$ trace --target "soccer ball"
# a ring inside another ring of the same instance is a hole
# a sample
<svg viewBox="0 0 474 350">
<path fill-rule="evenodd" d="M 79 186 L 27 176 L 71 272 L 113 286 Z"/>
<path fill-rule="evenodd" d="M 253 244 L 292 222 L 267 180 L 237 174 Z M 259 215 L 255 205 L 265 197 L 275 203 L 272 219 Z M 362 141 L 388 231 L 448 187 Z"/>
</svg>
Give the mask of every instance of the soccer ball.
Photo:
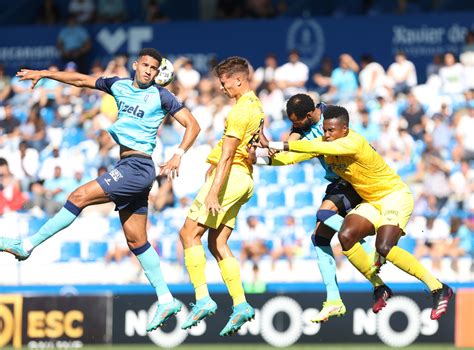
<svg viewBox="0 0 474 350">
<path fill-rule="evenodd" d="M 155 79 L 155 83 L 163 87 L 171 83 L 174 77 L 174 68 L 172 62 L 167 59 L 163 57 L 160 65 L 158 74 Z"/>
</svg>

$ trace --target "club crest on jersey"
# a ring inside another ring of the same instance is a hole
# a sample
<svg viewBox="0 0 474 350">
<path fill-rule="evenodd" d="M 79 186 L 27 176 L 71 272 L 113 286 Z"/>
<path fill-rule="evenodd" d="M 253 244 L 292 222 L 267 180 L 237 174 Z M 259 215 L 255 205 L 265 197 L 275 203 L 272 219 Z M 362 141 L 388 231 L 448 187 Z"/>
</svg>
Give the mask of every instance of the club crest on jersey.
<svg viewBox="0 0 474 350">
<path fill-rule="evenodd" d="M 119 111 L 120 112 L 127 113 L 139 118 L 143 118 L 145 112 L 141 109 L 139 109 L 139 105 L 134 105 L 136 106 L 125 104 L 124 102 L 120 101 L 118 105 Z"/>
</svg>

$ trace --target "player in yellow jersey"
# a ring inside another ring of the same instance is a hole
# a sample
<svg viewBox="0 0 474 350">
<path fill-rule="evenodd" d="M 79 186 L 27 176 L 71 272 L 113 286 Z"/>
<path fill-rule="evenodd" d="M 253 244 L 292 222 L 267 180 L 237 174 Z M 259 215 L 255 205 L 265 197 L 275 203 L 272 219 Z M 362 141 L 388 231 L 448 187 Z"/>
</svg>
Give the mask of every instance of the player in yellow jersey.
<svg viewBox="0 0 474 350">
<path fill-rule="evenodd" d="M 265 141 L 262 137 L 259 145 L 271 149 L 313 154 L 314 156 L 323 155 L 325 161 L 337 175 L 349 182 L 361 197 L 363 201 L 347 215 L 339 232 L 339 238 L 344 253 L 349 260 L 363 275 L 368 276 L 372 275 L 372 267 L 359 241 L 369 234 L 376 234 L 376 250 L 378 254 L 402 270 L 426 284 L 432 293 L 433 299 L 433 306 L 430 319 L 439 319 L 447 310 L 448 303 L 453 295 L 452 289 L 438 280 L 430 273 L 408 252 L 397 246 L 398 240 L 405 234 L 404 230 L 413 210 L 414 201 L 409 188 L 362 136 L 349 129 L 349 115 L 345 108 L 338 106 L 328 106 L 324 114 L 323 137 L 312 140 L 303 140 L 284 142 L 270 142 L 265 145 Z"/>
<path fill-rule="evenodd" d="M 235 225 L 236 218 L 241 206 L 249 200 L 253 192 L 252 166 L 248 161 L 247 146 L 258 129 L 264 116 L 261 103 L 249 86 L 249 63 L 242 57 L 230 57 L 219 63 L 214 69 L 221 83 L 221 88 L 227 96 L 236 100 L 226 120 L 224 134 L 222 138 L 208 156 L 207 161 L 211 165 L 206 175 L 206 181 L 197 195 L 191 207 L 183 227 L 180 231 L 180 238 L 184 248 L 185 264 L 195 291 L 196 301 L 188 318 L 182 326 L 183 329 L 191 328 L 207 316 L 216 313 L 217 304 L 210 298 L 205 277 L 205 253 L 200 239 L 208 229 L 208 245 L 209 249 L 218 262 L 222 277 L 233 300 L 233 312 L 228 322 L 219 334 L 223 336 L 231 335 L 239 330 L 243 324 L 254 317 L 255 311 L 246 301 L 240 274 L 240 265 L 228 247 L 227 242 Z"/>
</svg>

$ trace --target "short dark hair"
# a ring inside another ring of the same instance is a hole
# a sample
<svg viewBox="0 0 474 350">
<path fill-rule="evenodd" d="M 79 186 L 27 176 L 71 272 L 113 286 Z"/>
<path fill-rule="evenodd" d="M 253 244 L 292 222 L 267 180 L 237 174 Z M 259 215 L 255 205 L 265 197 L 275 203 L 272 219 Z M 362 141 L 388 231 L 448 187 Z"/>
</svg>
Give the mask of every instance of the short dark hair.
<svg viewBox="0 0 474 350">
<path fill-rule="evenodd" d="M 299 119 L 303 119 L 308 113 L 314 111 L 315 107 L 313 99 L 309 95 L 305 94 L 296 94 L 291 97 L 288 101 L 286 105 L 287 116 L 294 114 Z"/>
<path fill-rule="evenodd" d="M 138 55 L 138 59 L 139 58 L 143 56 L 149 56 L 157 60 L 159 65 L 160 63 L 161 65 L 162 57 L 162 56 L 156 49 L 152 48 L 144 48 L 142 49 L 141 49 Z"/>
<path fill-rule="evenodd" d="M 325 120 L 330 119 L 341 119 L 344 123 L 348 125 L 349 123 L 349 114 L 346 108 L 340 106 L 332 105 L 328 105 L 325 110 L 324 117 Z"/>
<path fill-rule="evenodd" d="M 231 76 L 237 73 L 243 73 L 248 76 L 250 71 L 249 69 L 249 65 L 248 61 L 244 58 L 236 56 L 232 56 L 225 59 L 217 64 L 215 68 L 216 73 L 219 77 L 224 75 Z"/>
</svg>

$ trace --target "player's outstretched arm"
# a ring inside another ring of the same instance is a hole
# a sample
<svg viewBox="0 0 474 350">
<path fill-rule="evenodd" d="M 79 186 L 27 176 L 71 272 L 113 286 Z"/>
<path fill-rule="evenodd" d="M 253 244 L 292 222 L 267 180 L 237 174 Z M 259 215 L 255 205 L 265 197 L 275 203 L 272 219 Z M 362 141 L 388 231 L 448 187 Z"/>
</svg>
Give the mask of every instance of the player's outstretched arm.
<svg viewBox="0 0 474 350">
<path fill-rule="evenodd" d="M 170 160 L 165 163 L 160 165 L 160 175 L 165 174 L 168 178 L 170 180 L 178 176 L 179 176 L 179 169 L 181 160 L 181 156 L 192 146 L 196 139 L 200 131 L 200 128 L 196 120 L 187 108 L 183 108 L 175 113 L 174 117 L 179 123 L 185 127 L 185 133 L 181 143 Z"/>
<path fill-rule="evenodd" d="M 75 72 L 56 71 L 42 70 L 36 70 L 22 69 L 16 73 L 16 76 L 20 78 L 21 81 L 27 80 L 31 80 L 32 82 L 31 88 L 33 89 L 36 85 L 38 81 L 44 78 L 48 78 L 64 83 L 79 87 L 95 88 L 97 78 L 86 75 L 81 73 Z"/>
</svg>

